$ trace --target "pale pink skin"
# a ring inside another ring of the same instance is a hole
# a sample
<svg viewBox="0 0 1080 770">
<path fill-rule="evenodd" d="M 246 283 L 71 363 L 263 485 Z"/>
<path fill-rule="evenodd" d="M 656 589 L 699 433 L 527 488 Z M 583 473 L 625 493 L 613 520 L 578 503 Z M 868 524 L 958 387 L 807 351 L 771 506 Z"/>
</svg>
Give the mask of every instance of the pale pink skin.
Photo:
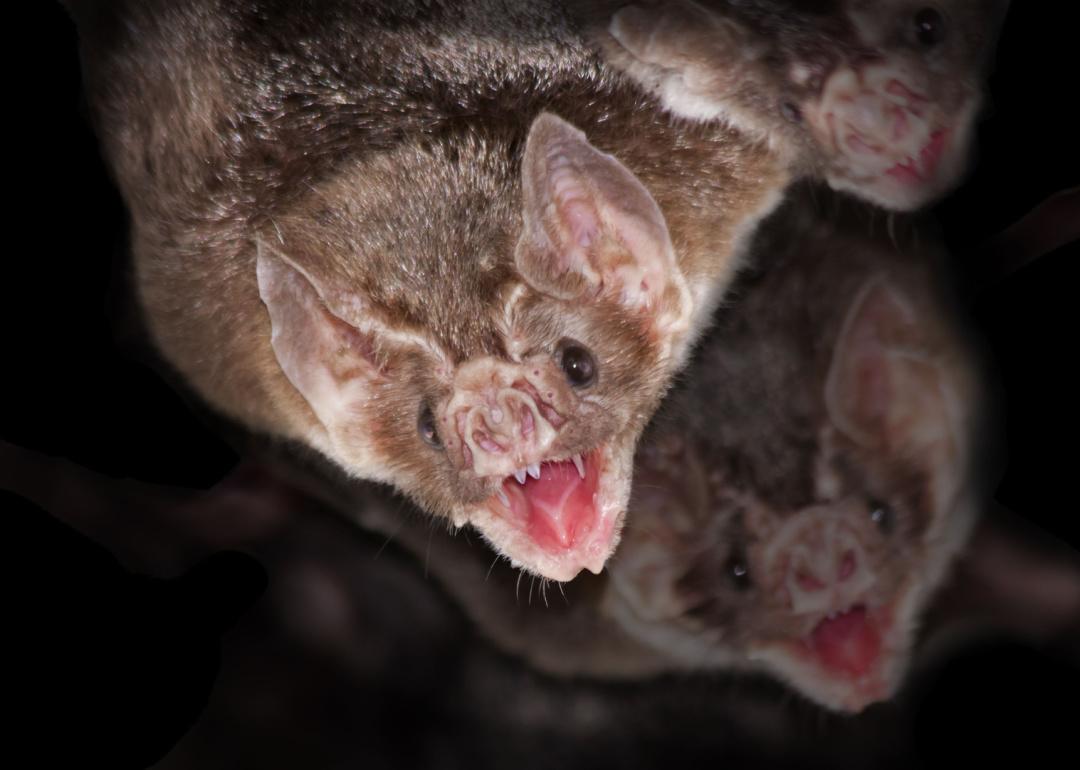
<svg viewBox="0 0 1080 770">
<path fill-rule="evenodd" d="M 909 622 L 897 623 L 896 610 L 909 586 L 890 588 L 866 550 L 874 536 L 861 506 L 824 505 L 798 513 L 771 535 L 761 552 L 761 574 L 767 576 L 774 602 L 790 611 L 791 618 L 807 630 L 800 636 L 752 644 L 747 651 L 747 659 L 761 662 L 812 693 L 827 706 L 855 713 L 870 704 L 890 697 L 897 688 L 910 647 Z"/>
<path fill-rule="evenodd" d="M 842 67 L 833 72 L 824 83 L 819 97 L 801 106 L 811 133 L 830 158 L 825 175 L 833 189 L 849 191 L 889 209 L 906 210 L 919 208 L 951 187 L 964 169 L 978 97 L 972 92 L 959 109 L 947 112 L 932 100 L 919 74 L 897 62 L 879 61 L 861 68 Z"/>
</svg>

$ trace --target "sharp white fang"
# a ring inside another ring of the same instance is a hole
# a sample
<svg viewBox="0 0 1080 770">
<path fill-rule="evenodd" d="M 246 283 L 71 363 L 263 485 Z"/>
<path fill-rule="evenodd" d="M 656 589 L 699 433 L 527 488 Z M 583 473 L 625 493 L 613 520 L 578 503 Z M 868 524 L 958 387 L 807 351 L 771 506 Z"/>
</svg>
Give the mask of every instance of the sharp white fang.
<svg viewBox="0 0 1080 770">
<path fill-rule="evenodd" d="M 508 508 L 510 507 L 510 502 L 509 498 L 504 489 L 500 486 L 497 491 L 497 493 L 504 506 Z"/>
<path fill-rule="evenodd" d="M 519 469 L 514 471 L 514 476 L 518 483 L 524 485 L 526 478 L 526 471 L 523 469 Z"/>
<path fill-rule="evenodd" d="M 580 453 L 573 455 L 572 459 L 575 466 L 579 474 L 580 478 L 585 479 L 585 470 L 583 462 Z"/>
<path fill-rule="evenodd" d="M 535 479 L 540 479 L 540 468 L 538 463 L 534 463 L 527 466 L 528 475 Z"/>
</svg>

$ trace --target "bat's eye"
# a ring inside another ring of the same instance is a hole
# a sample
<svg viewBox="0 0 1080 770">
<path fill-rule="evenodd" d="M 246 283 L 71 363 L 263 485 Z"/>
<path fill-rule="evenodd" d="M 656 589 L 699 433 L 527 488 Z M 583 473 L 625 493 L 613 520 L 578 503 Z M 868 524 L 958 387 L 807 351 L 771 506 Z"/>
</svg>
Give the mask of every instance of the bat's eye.
<svg viewBox="0 0 1080 770">
<path fill-rule="evenodd" d="M 597 377 L 597 367 L 594 357 L 585 347 L 571 340 L 564 340 L 559 344 L 557 355 L 559 363 L 571 385 L 576 388 L 584 388 L 593 384 Z"/>
<path fill-rule="evenodd" d="M 871 520 L 875 523 L 881 532 L 888 534 L 893 531 L 896 521 L 896 517 L 892 508 L 885 503 L 877 500 L 871 500 L 869 504 L 869 512 Z"/>
<path fill-rule="evenodd" d="M 913 18 L 915 38 L 920 45 L 929 48 L 939 44 L 945 39 L 945 22 L 940 12 L 931 7 L 924 7 L 916 12 Z"/>
<path fill-rule="evenodd" d="M 418 418 L 417 427 L 419 435 L 423 441 L 433 448 L 442 448 L 442 442 L 436 429 L 435 418 L 430 406 L 425 404 L 421 406 Z"/>
<path fill-rule="evenodd" d="M 736 552 L 731 555 L 725 565 L 725 571 L 735 588 L 741 591 L 749 588 L 751 583 L 747 562 L 743 554 Z"/>
<path fill-rule="evenodd" d="M 802 115 L 801 111 L 797 105 L 790 101 L 782 101 L 780 107 L 780 111 L 783 117 L 791 123 L 798 124 L 802 122 Z"/>
</svg>

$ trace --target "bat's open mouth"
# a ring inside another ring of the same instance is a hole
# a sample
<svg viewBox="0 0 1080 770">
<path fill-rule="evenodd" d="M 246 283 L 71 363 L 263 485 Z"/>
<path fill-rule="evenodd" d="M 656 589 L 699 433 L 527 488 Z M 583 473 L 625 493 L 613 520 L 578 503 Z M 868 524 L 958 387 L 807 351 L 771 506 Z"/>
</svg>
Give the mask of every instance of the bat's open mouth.
<svg viewBox="0 0 1080 770">
<path fill-rule="evenodd" d="M 834 676 L 856 679 L 864 676 L 874 668 L 880 658 L 882 650 L 882 630 L 877 618 L 863 605 L 857 605 L 844 611 L 831 614 L 821 620 L 801 642 L 804 651 L 823 669 Z"/>
<path fill-rule="evenodd" d="M 507 477 L 503 482 L 498 494 L 513 519 L 523 523 L 525 530 L 536 545 L 548 552 L 555 554 L 572 549 L 593 531 L 598 518 L 597 497 L 599 482 L 598 450 L 583 455 L 577 454 L 566 460 L 541 462 Z"/>
<path fill-rule="evenodd" d="M 473 522 L 515 563 L 552 580 L 570 580 L 583 568 L 599 574 L 616 544 L 619 522 L 625 502 L 624 488 L 630 480 L 610 470 L 618 467 L 612 448 L 604 444 L 586 452 L 532 464 L 504 478 L 496 491 L 483 505 L 486 516 Z"/>
<path fill-rule="evenodd" d="M 900 640 L 895 639 L 893 603 L 875 608 L 860 602 L 840 611 L 835 611 L 822 618 L 804 636 L 764 645 L 752 656 L 767 661 L 796 684 L 799 688 L 827 706 L 845 711 L 856 712 L 875 702 L 886 699 L 892 695 L 901 663 Z"/>
</svg>

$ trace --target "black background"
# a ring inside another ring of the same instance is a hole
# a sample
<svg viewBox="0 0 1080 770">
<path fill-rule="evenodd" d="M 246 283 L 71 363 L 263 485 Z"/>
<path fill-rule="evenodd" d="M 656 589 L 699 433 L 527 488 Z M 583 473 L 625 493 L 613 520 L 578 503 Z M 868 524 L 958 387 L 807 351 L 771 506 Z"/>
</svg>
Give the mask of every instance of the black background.
<svg viewBox="0 0 1080 770">
<path fill-rule="evenodd" d="M 7 125 L 17 130 L 8 136 L 6 244 L 1 277 L 3 399 L 0 403 L 0 438 L 9 443 L 62 457 L 107 475 L 185 487 L 208 488 L 235 466 L 238 457 L 153 370 L 126 353 L 125 213 L 101 162 L 80 102 L 76 35 L 62 8 L 52 3 L 35 3 L 29 17 L 8 30 L 21 52 L 8 72 Z M 1077 375 L 1077 249 L 1073 246 L 1050 254 L 983 293 L 975 308 L 975 322 L 988 343 L 1004 394 L 1007 463 L 997 498 L 1010 509 L 1072 545 L 1080 548 L 1080 508 L 1076 505 L 1078 384 Z M 961 273 L 979 271 L 971 261 L 979 246 L 1052 193 L 1080 183 L 1074 92 L 1077 73 L 1075 28 L 1054 16 L 1069 4 L 1018 2 L 1009 11 L 990 84 L 991 104 L 979 130 L 978 163 L 963 187 L 934 210 Z M 84 562 L 49 563 L 52 576 L 79 581 Z M 1044 661 L 1031 662 L 1015 658 L 1016 671 L 1036 670 Z M 974 665 L 960 685 L 985 675 L 985 669 Z M 220 626 L 206 619 L 206 638 L 215 639 Z M 33 596 L 34 583 L 23 581 L 18 589 Z M 9 532 L 2 536 L 11 545 L 19 536 Z"/>
</svg>

